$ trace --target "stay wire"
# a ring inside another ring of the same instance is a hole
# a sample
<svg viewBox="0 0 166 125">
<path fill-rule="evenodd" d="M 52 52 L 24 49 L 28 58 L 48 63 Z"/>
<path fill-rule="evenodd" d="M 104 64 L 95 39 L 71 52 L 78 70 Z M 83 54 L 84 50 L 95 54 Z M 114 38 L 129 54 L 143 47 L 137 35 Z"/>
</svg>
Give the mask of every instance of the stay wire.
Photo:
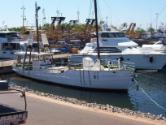
<svg viewBox="0 0 166 125">
<path fill-rule="evenodd" d="M 164 111 L 166 111 L 166 108 L 162 106 L 149 95 L 143 88 L 139 86 L 139 88 L 144 95 L 154 104 L 159 108 L 163 110 Z M 134 81 L 136 85 L 137 86 L 138 86 L 138 82 L 135 78 Z"/>
</svg>

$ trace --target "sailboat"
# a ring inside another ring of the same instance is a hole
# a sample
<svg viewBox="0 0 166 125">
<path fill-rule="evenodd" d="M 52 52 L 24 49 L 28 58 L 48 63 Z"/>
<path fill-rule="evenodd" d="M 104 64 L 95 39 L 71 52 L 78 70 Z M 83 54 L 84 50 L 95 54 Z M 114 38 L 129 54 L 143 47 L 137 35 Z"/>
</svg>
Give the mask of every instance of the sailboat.
<svg viewBox="0 0 166 125">
<path fill-rule="evenodd" d="M 112 63 L 107 65 L 106 67 L 101 65 L 100 55 L 100 51 L 98 48 L 98 58 L 95 62 L 92 58 L 88 57 L 83 58 L 82 64 L 81 68 L 80 66 L 71 65 L 69 61 L 68 66 L 57 66 L 52 62 L 53 54 L 49 52 L 40 52 L 39 48 L 37 52 L 35 52 L 29 51 L 16 53 L 17 57 L 17 63 L 14 65 L 13 70 L 18 74 L 25 77 L 33 79 L 52 83 L 77 88 L 85 89 L 106 90 L 128 90 L 131 85 L 133 82 L 133 78 L 134 74 L 132 69 L 131 71 L 127 66 L 123 65 L 122 66 L 120 60 L 116 63 Z M 98 34 L 98 29 L 97 10 L 97 4 L 96 0 L 94 0 L 95 11 L 96 25 L 96 34 Z M 36 3 L 36 21 L 38 17 L 38 8 Z M 38 27 L 38 22 L 36 26 Z M 97 41 L 98 39 L 98 35 L 97 36 Z M 38 36 L 38 32 L 37 30 L 37 34 Z M 99 49 L 99 45 L 98 43 L 98 47 Z"/>
</svg>

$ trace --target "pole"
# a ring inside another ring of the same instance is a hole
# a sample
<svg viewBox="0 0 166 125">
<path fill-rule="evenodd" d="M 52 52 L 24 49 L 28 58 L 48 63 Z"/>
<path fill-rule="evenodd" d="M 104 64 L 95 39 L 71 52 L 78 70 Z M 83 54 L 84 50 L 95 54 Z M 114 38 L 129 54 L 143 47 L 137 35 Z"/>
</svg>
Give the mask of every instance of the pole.
<svg viewBox="0 0 166 125">
<path fill-rule="evenodd" d="M 35 12 L 36 26 L 36 32 L 37 38 L 36 36 L 37 39 L 38 47 L 38 51 L 40 54 L 39 41 L 39 34 L 38 21 L 38 12 L 40 9 L 41 8 L 37 5 L 37 1 L 35 4 Z"/>
<path fill-rule="evenodd" d="M 99 42 L 98 29 L 98 17 L 97 4 L 97 0 L 94 0 L 94 4 L 95 16 L 95 20 L 96 24 L 95 22 L 96 26 L 95 24 L 96 30 L 97 44 L 97 51 L 99 61 L 100 59 L 100 51 Z"/>
<path fill-rule="evenodd" d="M 43 16 L 43 23 L 42 21 L 43 25 L 43 27 L 46 23 L 46 20 L 45 9 L 42 10 Z"/>
<path fill-rule="evenodd" d="M 158 25 L 158 21 L 159 13 L 156 13 L 156 31 L 157 33 Z"/>
<path fill-rule="evenodd" d="M 26 9 L 23 5 L 21 9 L 22 9 L 22 19 L 23 23 L 22 21 L 23 25 L 22 23 L 23 26 L 23 29 L 24 31 L 26 17 L 25 16 L 25 9 Z"/>
<path fill-rule="evenodd" d="M 79 24 L 80 18 L 80 13 L 78 9 L 77 14 L 77 18 Z"/>
</svg>

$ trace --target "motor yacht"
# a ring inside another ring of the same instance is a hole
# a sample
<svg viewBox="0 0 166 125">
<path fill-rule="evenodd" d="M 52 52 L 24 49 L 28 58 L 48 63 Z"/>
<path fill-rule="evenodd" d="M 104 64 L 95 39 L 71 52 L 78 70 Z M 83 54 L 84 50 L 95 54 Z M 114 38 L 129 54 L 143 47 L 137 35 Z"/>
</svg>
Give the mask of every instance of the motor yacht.
<svg viewBox="0 0 166 125">
<path fill-rule="evenodd" d="M 14 59 L 15 57 L 15 52 L 22 50 L 24 45 L 24 41 L 22 41 L 18 33 L 13 31 L 0 31 L 0 59 Z"/>
<path fill-rule="evenodd" d="M 116 33 L 114 32 L 106 31 L 108 32 L 103 31 L 101 32 L 100 33 L 100 40 L 99 38 L 101 58 L 102 60 L 106 60 L 106 64 L 108 61 L 121 59 L 121 61 L 129 62 L 134 64 L 136 69 L 147 70 L 159 70 L 163 69 L 166 65 L 166 46 L 164 45 L 160 42 L 156 42 L 155 44 L 151 45 L 146 45 L 138 46 L 138 44 L 133 41 L 129 40 L 123 33 L 117 32 Z M 95 41 L 93 42 L 87 43 L 83 49 L 81 50 L 79 54 L 74 54 L 70 56 L 70 61 L 72 62 L 81 63 L 83 57 L 86 56 L 93 57 L 91 58 L 96 59 L 97 57 L 97 45 Z M 109 36 L 115 36 L 113 37 L 109 38 L 111 37 Z M 104 32 L 104 36 L 103 34 Z M 122 35 L 122 39 L 121 37 Z"/>
</svg>

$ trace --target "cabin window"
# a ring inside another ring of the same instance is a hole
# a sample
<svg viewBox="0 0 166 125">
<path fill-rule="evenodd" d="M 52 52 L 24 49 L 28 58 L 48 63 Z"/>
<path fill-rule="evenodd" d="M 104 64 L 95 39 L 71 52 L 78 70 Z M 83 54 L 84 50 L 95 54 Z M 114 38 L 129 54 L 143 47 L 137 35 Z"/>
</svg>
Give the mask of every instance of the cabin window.
<svg viewBox="0 0 166 125">
<path fill-rule="evenodd" d="M 2 50 L 16 50 L 20 49 L 20 44 L 18 43 L 3 43 L 2 48 Z"/>
<path fill-rule="evenodd" d="M 115 36 L 118 37 L 125 37 L 125 34 L 123 33 L 115 33 Z"/>
<path fill-rule="evenodd" d="M 125 34 L 123 33 L 101 33 L 101 37 L 104 38 L 114 38 L 125 37 Z"/>
<path fill-rule="evenodd" d="M 103 53 L 115 53 L 120 52 L 122 51 L 115 47 L 100 47 L 100 52 Z M 97 52 L 97 49 L 95 49 L 95 52 Z"/>
<path fill-rule="evenodd" d="M 113 38 L 115 36 L 113 34 L 109 33 L 102 33 L 101 36 L 103 38 Z"/>
<path fill-rule="evenodd" d="M 7 36 L 4 34 L 0 34 L 1 39 L 2 38 L 5 38 Z"/>
<path fill-rule="evenodd" d="M 11 33 L 0 33 L 0 37 L 2 38 L 6 38 L 8 41 L 9 42 L 19 39 L 20 39 L 20 38 L 17 33 L 13 33 L 15 32 Z"/>
</svg>

